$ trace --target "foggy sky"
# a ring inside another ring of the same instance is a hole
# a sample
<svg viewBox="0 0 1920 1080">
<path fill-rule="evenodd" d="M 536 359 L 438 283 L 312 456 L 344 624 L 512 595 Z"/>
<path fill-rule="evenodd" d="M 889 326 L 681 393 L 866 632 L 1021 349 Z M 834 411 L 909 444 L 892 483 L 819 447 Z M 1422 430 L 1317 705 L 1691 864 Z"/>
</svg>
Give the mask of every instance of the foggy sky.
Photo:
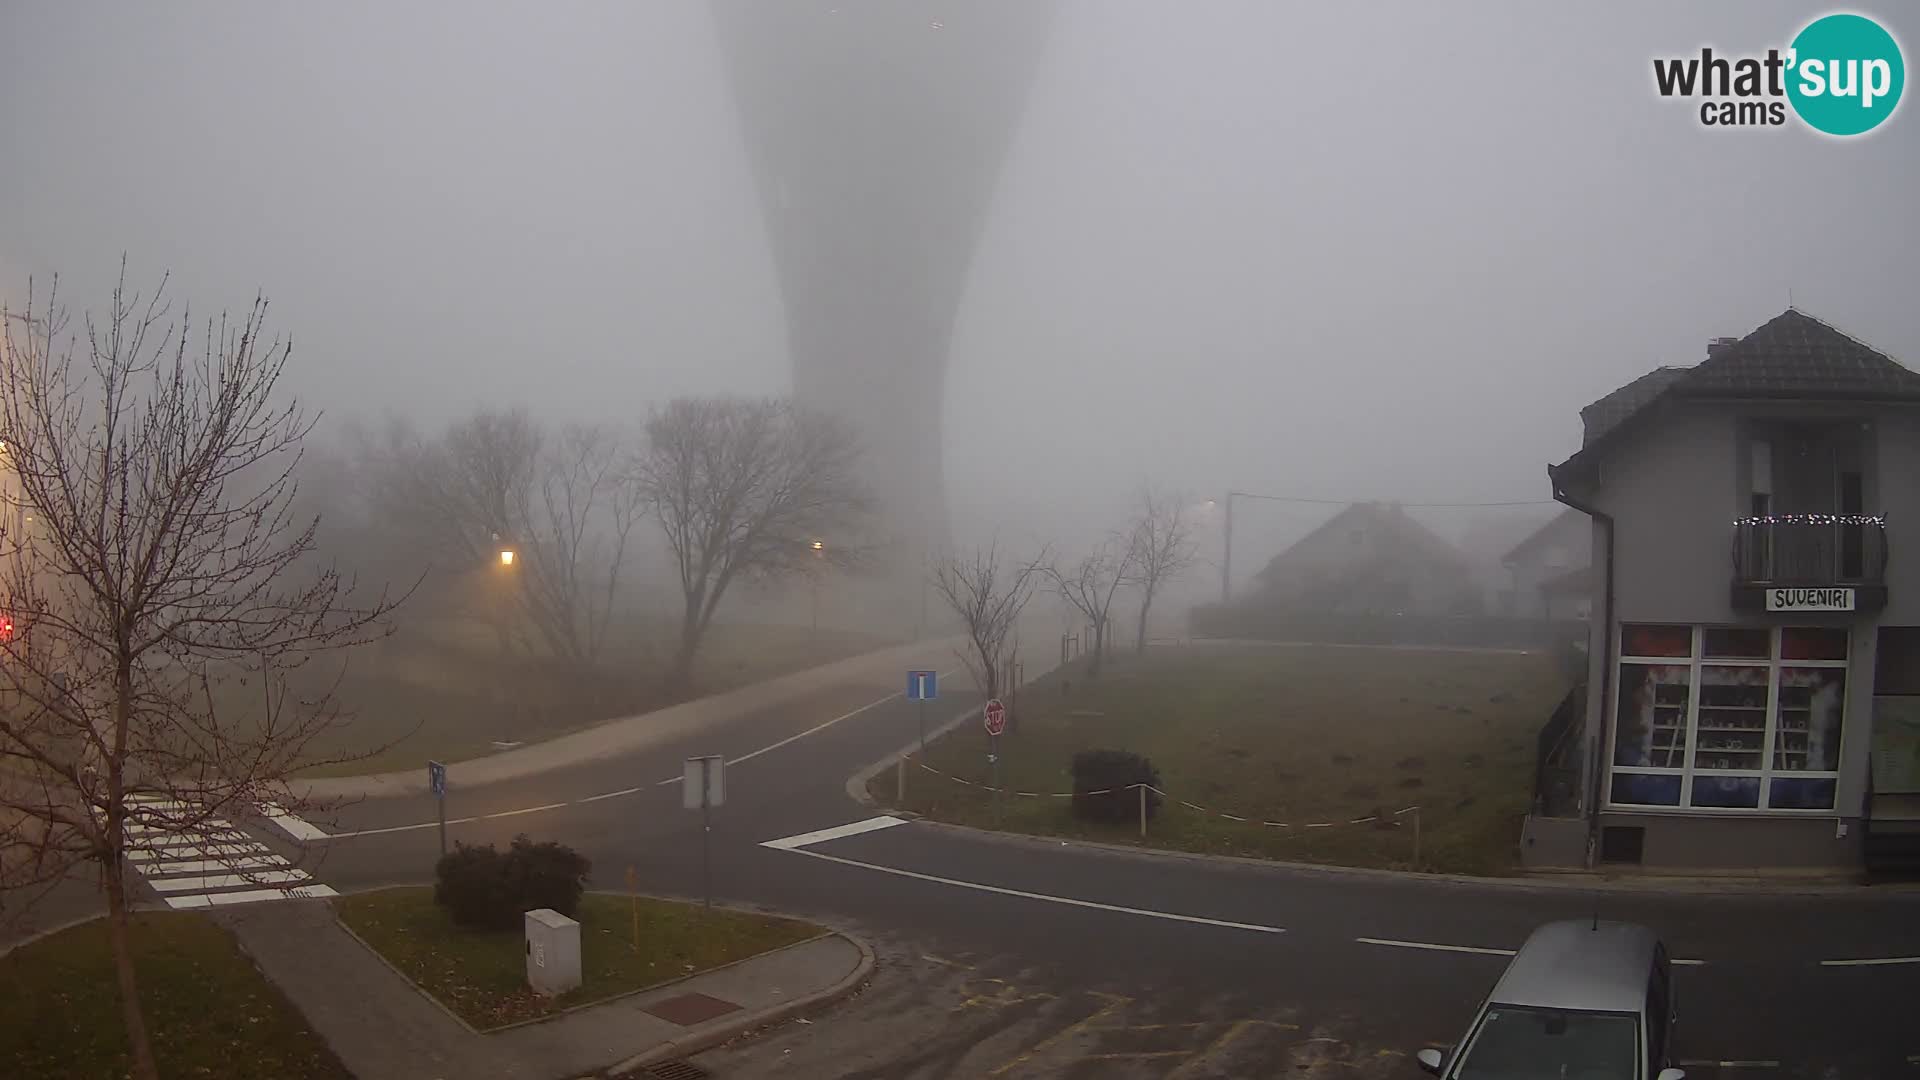
<svg viewBox="0 0 1920 1080">
<path fill-rule="evenodd" d="M 1914 203 L 1920 122 L 1910 101 L 1880 133 L 1844 143 L 1790 128 L 1717 132 L 1651 90 L 1651 57 L 1778 46 L 1821 7 L 1775 3 L 1588 5 L 1315 5 L 1249 0 L 1079 0 L 1062 11 L 1009 159 L 962 307 L 944 407 L 950 494 L 958 527 L 1021 538 L 1080 537 L 1113 522 L 1138 483 L 1337 498 L 1546 499 L 1545 467 L 1579 445 L 1578 408 L 1655 365 L 1698 362 L 1710 337 L 1748 332 L 1793 302 L 1910 365 L 1920 367 L 1920 211 Z M 786 389 L 780 301 L 709 19 L 696 1 L 641 4 L 24 4 L 0 5 L 0 288 L 17 303 L 26 275 L 60 271 L 71 302 L 97 302 L 123 250 L 139 285 L 170 268 L 176 296 L 205 311 L 269 294 L 277 327 L 296 336 L 295 388 L 335 416 L 399 409 L 436 422 L 483 404 L 523 403 L 545 416 L 631 418 L 673 394 Z M 1325 518 L 1326 507 L 1247 509 L 1254 530 Z M 1920 24 L 1911 8 L 1861 6 L 1903 35 L 1911 67 Z"/>
</svg>

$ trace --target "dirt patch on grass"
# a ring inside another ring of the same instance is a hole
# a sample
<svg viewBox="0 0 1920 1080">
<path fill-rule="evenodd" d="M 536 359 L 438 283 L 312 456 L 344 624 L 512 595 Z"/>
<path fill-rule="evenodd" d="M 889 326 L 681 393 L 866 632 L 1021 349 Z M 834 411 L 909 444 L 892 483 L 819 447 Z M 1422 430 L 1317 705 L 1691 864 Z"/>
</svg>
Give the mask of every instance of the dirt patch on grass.
<svg viewBox="0 0 1920 1080">
<path fill-rule="evenodd" d="M 1150 829 L 1147 844 L 1186 850 L 1368 866 L 1485 874 L 1511 873 L 1520 820 L 1530 797 L 1531 739 L 1567 688 L 1552 657 L 1508 653 L 1299 647 L 1252 650 L 1197 646 L 1161 649 L 1125 662 L 1130 678 L 1089 681 L 1077 669 L 1021 694 L 1019 728 L 1000 742 L 1001 777 L 1010 790 L 1046 793 L 1071 791 L 1069 761 L 1079 749 L 1132 749 L 1152 760 L 1170 797 Z M 1137 827 L 1099 827 L 1074 819 L 1067 799 L 1007 796 L 997 810 L 989 793 L 912 769 L 905 809 L 963 824 L 1118 842 L 1138 843 Z M 985 735 L 968 724 L 929 748 L 929 766 L 975 783 L 987 780 Z M 1398 812 L 1417 802 L 1421 808 L 1421 853 L 1416 864 L 1409 820 Z M 872 795 L 891 805 L 896 783 L 890 771 L 871 782 Z M 1344 824 L 1383 813 L 1388 819 L 1375 828 Z M 1300 828 L 1315 822 L 1341 822 L 1336 828 Z M 1071 694 L 1060 692 L 1065 677 L 1076 681 Z M 1206 813 L 1183 807 L 1180 800 L 1201 804 Z M 1461 701 L 1488 702 L 1468 712 Z M 1074 715 L 1104 713 L 1096 723 Z"/>
</svg>

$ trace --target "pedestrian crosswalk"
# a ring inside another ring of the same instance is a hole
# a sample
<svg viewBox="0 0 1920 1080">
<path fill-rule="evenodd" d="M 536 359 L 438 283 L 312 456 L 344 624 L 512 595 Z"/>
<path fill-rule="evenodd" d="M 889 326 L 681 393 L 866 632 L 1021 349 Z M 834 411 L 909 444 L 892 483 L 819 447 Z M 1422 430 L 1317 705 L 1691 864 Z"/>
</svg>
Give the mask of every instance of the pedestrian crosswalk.
<svg viewBox="0 0 1920 1080">
<path fill-rule="evenodd" d="M 127 859 L 148 885 L 174 909 L 201 908 L 295 898 L 335 897 L 336 893 L 226 819 L 211 818 L 192 828 L 182 829 L 138 822 L 138 818 L 161 821 L 171 817 L 191 816 L 191 807 L 171 800 L 134 797 L 136 821 L 126 824 Z"/>
</svg>

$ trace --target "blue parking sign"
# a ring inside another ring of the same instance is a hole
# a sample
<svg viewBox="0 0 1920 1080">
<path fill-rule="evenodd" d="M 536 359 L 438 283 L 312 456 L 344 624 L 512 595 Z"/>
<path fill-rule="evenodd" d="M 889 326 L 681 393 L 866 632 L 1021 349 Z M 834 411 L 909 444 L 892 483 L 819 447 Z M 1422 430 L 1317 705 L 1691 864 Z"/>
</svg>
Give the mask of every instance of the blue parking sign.
<svg viewBox="0 0 1920 1080">
<path fill-rule="evenodd" d="M 428 761 L 428 774 L 431 790 L 436 797 L 444 797 L 446 789 L 446 766 L 438 761 Z"/>
<path fill-rule="evenodd" d="M 906 696 L 908 700 L 933 700 L 937 698 L 937 672 L 929 670 L 908 671 L 908 682 Z"/>
</svg>

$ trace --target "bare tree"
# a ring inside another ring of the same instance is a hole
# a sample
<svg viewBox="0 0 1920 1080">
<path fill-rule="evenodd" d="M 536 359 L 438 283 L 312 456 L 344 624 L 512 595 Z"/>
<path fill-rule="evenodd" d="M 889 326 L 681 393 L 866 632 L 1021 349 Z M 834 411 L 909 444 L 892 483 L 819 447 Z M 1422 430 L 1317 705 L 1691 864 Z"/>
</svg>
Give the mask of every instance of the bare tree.
<svg viewBox="0 0 1920 1080">
<path fill-rule="evenodd" d="M 1146 489 L 1140 495 L 1135 517 L 1129 532 L 1129 583 L 1138 587 L 1141 594 L 1136 650 L 1144 654 L 1147 641 L 1150 610 L 1162 587 L 1176 579 L 1195 563 L 1198 549 L 1192 535 L 1192 522 L 1186 513 L 1191 501 L 1184 496 Z"/>
<path fill-rule="evenodd" d="M 295 575 L 312 546 L 317 522 L 294 517 L 295 471 L 310 422 L 296 403 L 279 403 L 274 393 L 291 346 L 264 337 L 266 303 L 258 300 L 243 318 L 208 320 L 198 347 L 189 315 L 170 321 L 159 290 L 145 305 L 124 290 L 124 271 L 105 317 L 70 336 L 55 293 L 38 306 L 30 285 L 26 317 L 8 315 L 0 345 L 0 430 L 7 468 L 5 585 L 12 626 L 0 628 L 0 763 L 7 771 L 0 812 L 19 826 L 2 835 L 13 885 L 54 879 L 89 864 L 99 870 L 123 1016 L 137 1078 L 156 1077 L 130 950 L 126 875 L 130 855 L 154 840 L 267 804 L 302 807 L 286 778 L 316 760 L 314 740 L 342 718 L 330 692 L 288 693 L 287 674 L 320 655 L 385 633 L 388 597 L 354 602 L 352 585 L 329 569 Z"/>
<path fill-rule="evenodd" d="M 1123 539 L 1111 538 L 1067 568 L 1049 564 L 1046 571 L 1054 591 L 1090 622 L 1094 636 L 1088 671 L 1089 676 L 1097 676 L 1101 671 L 1106 655 L 1112 603 L 1119 589 L 1128 582 L 1132 564 L 1132 549 Z"/>
<path fill-rule="evenodd" d="M 532 647 L 528 631 L 549 654 L 582 668 L 599 662 L 640 502 L 622 472 L 630 452 L 618 430 L 606 425 L 567 425 L 552 437 L 523 411 L 481 411 L 450 426 L 438 440 L 426 441 L 402 423 L 390 424 L 379 440 L 363 440 L 363 455 L 373 460 L 380 516 L 397 523 L 414 546 L 440 553 L 450 581 L 469 581 L 468 595 L 484 594 L 503 648 Z M 499 561 L 502 550 L 514 552 L 511 565 Z"/>
<path fill-rule="evenodd" d="M 933 584 L 936 591 L 960 619 L 968 639 L 967 647 L 959 655 L 975 682 L 989 698 L 997 698 L 1006 684 L 1009 638 L 1045 571 L 1046 552 L 1019 564 L 1005 558 L 996 541 L 965 556 L 951 555 L 936 560 L 933 565 Z"/>
<path fill-rule="evenodd" d="M 646 422 L 647 447 L 635 466 L 635 480 L 641 501 L 661 525 L 675 562 L 684 602 L 680 638 L 669 679 L 682 688 L 690 681 L 694 659 L 725 591 L 737 581 L 786 577 L 825 566 L 846 567 L 861 564 L 866 553 L 859 538 L 870 504 L 857 480 L 858 446 L 850 430 L 831 417 L 803 410 L 784 399 L 680 398 L 655 411 Z"/>
<path fill-rule="evenodd" d="M 602 652 L 632 529 L 643 507 L 633 484 L 622 482 L 629 451 L 615 430 L 608 425 L 565 425 L 541 456 L 537 486 L 518 531 L 524 536 L 528 557 L 522 594 L 525 609 L 554 651 L 578 665 L 596 664 Z"/>
</svg>

